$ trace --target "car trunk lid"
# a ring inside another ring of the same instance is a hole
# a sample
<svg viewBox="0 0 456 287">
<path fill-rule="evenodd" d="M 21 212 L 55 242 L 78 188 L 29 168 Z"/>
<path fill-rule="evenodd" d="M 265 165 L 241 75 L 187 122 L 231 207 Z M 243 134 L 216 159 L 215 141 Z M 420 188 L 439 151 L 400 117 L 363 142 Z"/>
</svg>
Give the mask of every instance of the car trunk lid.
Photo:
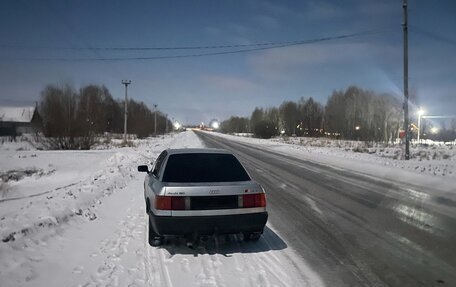
<svg viewBox="0 0 456 287">
<path fill-rule="evenodd" d="M 185 184 L 171 183 L 167 184 L 165 194 L 167 196 L 172 196 L 185 197 L 185 210 L 212 210 L 235 209 L 242 208 L 242 203 L 239 198 L 240 195 L 257 193 L 261 193 L 263 192 L 260 186 L 254 182 L 249 181 L 247 182 L 215 183 L 183 183 Z"/>
</svg>

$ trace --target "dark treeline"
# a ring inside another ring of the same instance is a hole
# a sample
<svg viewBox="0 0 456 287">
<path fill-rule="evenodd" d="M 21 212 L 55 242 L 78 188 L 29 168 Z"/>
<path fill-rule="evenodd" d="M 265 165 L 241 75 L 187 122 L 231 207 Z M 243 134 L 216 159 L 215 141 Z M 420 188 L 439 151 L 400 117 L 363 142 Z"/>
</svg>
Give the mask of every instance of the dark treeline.
<svg viewBox="0 0 456 287">
<path fill-rule="evenodd" d="M 259 137 L 268 137 L 279 135 L 282 131 L 285 135 L 308 136 L 327 136 L 346 139 L 355 139 L 370 141 L 391 141 L 397 138 L 399 131 L 402 127 L 402 106 L 399 100 L 388 94 L 379 94 L 353 86 L 345 90 L 335 91 L 330 95 L 325 106 L 311 98 L 302 98 L 296 102 L 292 101 L 285 101 L 279 106 L 265 109 L 256 107 L 249 118 L 232 117 L 221 123 L 222 132 L 230 133 L 237 132 L 252 132 Z"/>
<path fill-rule="evenodd" d="M 227 120 L 223 121 L 220 125 L 220 130 L 225 133 L 244 133 L 249 131 L 250 120 L 248 118 L 240 117 L 231 117 Z"/>
<path fill-rule="evenodd" d="M 67 149 L 88 149 L 94 142 L 95 135 L 100 135 L 106 132 L 111 133 L 123 133 L 124 123 L 124 101 L 114 100 L 108 89 L 104 86 L 93 85 L 89 85 L 77 90 L 69 85 L 58 86 L 56 85 L 49 85 L 41 92 L 41 101 L 39 107 L 40 114 L 43 120 L 43 132 L 52 146 L 52 148 Z M 130 99 L 128 102 L 128 134 L 134 134 L 141 138 L 154 134 L 154 113 L 144 103 L 135 101 Z M 166 117 L 157 110 L 157 133 L 164 133 L 166 128 Z M 168 122 L 168 127 L 171 128 L 171 122 Z"/>
</svg>

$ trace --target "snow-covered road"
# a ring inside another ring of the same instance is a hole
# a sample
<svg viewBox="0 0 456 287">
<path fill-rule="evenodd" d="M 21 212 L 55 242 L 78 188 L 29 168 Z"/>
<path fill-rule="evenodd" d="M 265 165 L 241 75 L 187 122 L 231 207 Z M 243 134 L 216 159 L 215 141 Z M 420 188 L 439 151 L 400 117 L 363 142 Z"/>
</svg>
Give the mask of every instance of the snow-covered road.
<svg viewBox="0 0 456 287">
<path fill-rule="evenodd" d="M 326 286 L 456 286 L 456 205 L 455 177 L 431 175 L 410 172 L 399 167 L 392 167 L 350 158 L 339 158 L 297 149 L 290 145 L 277 145 L 266 142 L 260 143 L 255 139 L 246 139 L 207 132 L 196 132 L 208 147 L 229 149 L 237 156 L 252 176 L 265 188 L 268 197 L 269 223 L 276 227 L 277 233 L 300 255 L 310 264 Z"/>
<path fill-rule="evenodd" d="M 48 167 L 55 171 L 41 176 L 31 175 L 2 186 L 4 196 L 0 200 L 0 286 L 307 286 L 321 286 L 322 282 L 302 258 L 298 257 L 295 253 L 272 227 L 268 225 L 262 238 L 257 243 L 243 242 L 235 236 L 221 236 L 202 244 L 195 249 L 189 249 L 181 239 L 176 239 L 159 248 L 150 247 L 147 243 L 147 222 L 143 200 L 143 175 L 135 171 L 136 165 L 153 161 L 160 151 L 169 147 L 201 147 L 202 144 L 192 131 L 173 136 L 138 142 L 136 147 L 97 152 L 1 151 L 2 163 L 0 167 L 2 172 L 27 168 L 44 169 Z"/>
</svg>

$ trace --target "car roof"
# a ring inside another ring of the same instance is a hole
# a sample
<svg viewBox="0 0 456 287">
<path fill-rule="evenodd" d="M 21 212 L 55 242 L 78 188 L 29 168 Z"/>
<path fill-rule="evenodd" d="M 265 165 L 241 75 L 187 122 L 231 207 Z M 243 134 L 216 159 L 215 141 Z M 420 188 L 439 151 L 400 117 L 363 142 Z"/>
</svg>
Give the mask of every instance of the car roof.
<svg viewBox="0 0 456 287">
<path fill-rule="evenodd" d="M 232 153 L 224 149 L 206 148 L 181 148 L 177 149 L 167 149 L 168 155 L 177 154 L 183 154 L 202 153 L 216 153 L 221 154 L 219 153 L 226 154 L 232 154 Z"/>
</svg>

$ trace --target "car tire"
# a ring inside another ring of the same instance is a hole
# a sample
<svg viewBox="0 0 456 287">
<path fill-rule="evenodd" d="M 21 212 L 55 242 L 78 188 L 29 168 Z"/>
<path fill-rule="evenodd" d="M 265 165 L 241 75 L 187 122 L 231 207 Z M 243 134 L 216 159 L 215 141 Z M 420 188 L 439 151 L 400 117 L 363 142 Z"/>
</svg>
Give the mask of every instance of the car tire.
<svg viewBox="0 0 456 287">
<path fill-rule="evenodd" d="M 150 206 L 149 199 L 146 199 L 146 214 L 149 214 L 150 210 Z"/>
<path fill-rule="evenodd" d="M 163 241 L 163 238 L 156 233 L 153 228 L 150 218 L 149 217 L 148 223 L 149 221 L 148 234 L 148 242 L 150 246 L 156 247 L 162 245 Z"/>
</svg>

